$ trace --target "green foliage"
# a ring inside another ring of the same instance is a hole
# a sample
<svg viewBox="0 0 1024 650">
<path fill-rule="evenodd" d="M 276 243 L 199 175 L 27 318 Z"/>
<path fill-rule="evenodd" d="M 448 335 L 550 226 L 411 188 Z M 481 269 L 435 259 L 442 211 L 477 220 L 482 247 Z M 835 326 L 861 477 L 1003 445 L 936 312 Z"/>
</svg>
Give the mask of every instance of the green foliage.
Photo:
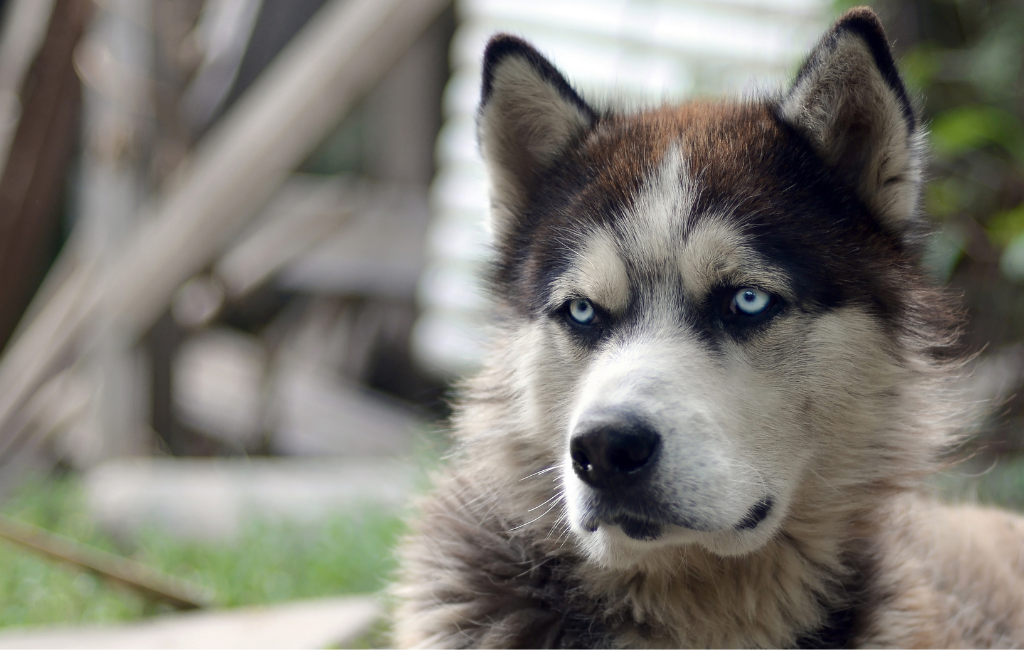
<svg viewBox="0 0 1024 650">
<path fill-rule="evenodd" d="M 968 350 L 997 349 L 1024 340 L 1024 152 L 1024 1 L 1008 0 L 868 0 L 883 21 L 906 84 L 921 113 L 931 146 L 923 208 L 937 221 L 937 232 L 926 253 L 926 264 L 940 281 L 951 284 L 955 294 L 962 295 L 970 322 L 961 341 Z M 862 1 L 832 0 L 835 15 Z"/>
<path fill-rule="evenodd" d="M 987 232 L 997 253 L 1024 232 L 1024 220 L 1008 216 L 1024 203 L 1024 80 L 1024 4 L 1016 0 L 921 0 L 911 3 L 895 0 L 876 0 L 871 3 L 883 18 L 897 51 L 901 71 L 913 95 L 919 98 L 930 133 L 934 159 L 930 173 L 932 185 L 925 198 L 928 211 L 944 222 L 970 219 L 982 227 L 977 232 Z M 952 270 L 962 261 L 972 263 L 970 250 L 966 257 L 956 253 L 948 270 Z M 860 2 L 835 0 L 834 7 L 836 14 Z M 956 235 L 948 238 L 955 241 L 964 238 Z"/>
<path fill-rule="evenodd" d="M 367 511 L 333 517 L 318 527 L 257 521 L 248 527 L 236 542 L 224 545 L 179 541 L 153 530 L 145 531 L 131 548 L 119 548 L 117 542 L 97 529 L 84 512 L 83 494 L 73 478 L 37 482 L 26 487 L 3 507 L 3 513 L 99 548 L 125 555 L 210 589 L 218 603 L 226 606 L 247 605 L 302 598 L 377 591 L 382 587 L 393 566 L 391 550 L 403 528 L 397 514 Z M 0 540 L 0 626 L 121 621 L 133 619 L 158 611 L 134 594 L 111 586 L 88 574 L 44 560 L 24 549 Z"/>
<path fill-rule="evenodd" d="M 1017 163 L 1024 163 L 1024 126 L 1016 116 L 1009 112 L 993 106 L 979 105 L 967 105 L 951 108 L 936 115 L 931 124 L 931 131 L 933 150 L 938 155 L 951 158 L 967 155 L 988 145 L 995 145 L 1013 157 Z"/>
<path fill-rule="evenodd" d="M 1001 246 L 1009 246 L 1024 230 L 1024 203 L 1012 209 L 995 214 L 988 221 L 988 232 L 994 241 Z"/>
<path fill-rule="evenodd" d="M 940 63 L 936 51 L 927 43 L 923 43 L 902 55 L 899 66 L 905 82 L 909 88 L 917 90 L 926 88 L 936 76 L 940 69 Z"/>
<path fill-rule="evenodd" d="M 917 96 L 924 97 L 923 108 L 930 132 L 934 163 L 931 170 L 932 187 L 927 194 L 927 207 L 934 217 L 950 222 L 975 222 L 990 240 L 974 247 L 985 259 L 972 259 L 971 246 L 951 267 L 951 271 L 959 262 L 987 264 L 1024 232 L 1024 220 L 1018 215 L 1024 200 L 1024 107 L 1020 100 L 1024 85 L 1024 3 L 1002 0 L 924 0 L 912 4 L 884 0 L 875 4 L 884 17 L 895 24 L 897 48 L 902 47 L 900 63 L 908 84 Z M 900 25 L 914 24 L 916 29 L 900 31 Z M 1005 276 L 1011 265 L 1001 264 Z M 985 252 L 993 247 L 994 255 Z"/>
</svg>

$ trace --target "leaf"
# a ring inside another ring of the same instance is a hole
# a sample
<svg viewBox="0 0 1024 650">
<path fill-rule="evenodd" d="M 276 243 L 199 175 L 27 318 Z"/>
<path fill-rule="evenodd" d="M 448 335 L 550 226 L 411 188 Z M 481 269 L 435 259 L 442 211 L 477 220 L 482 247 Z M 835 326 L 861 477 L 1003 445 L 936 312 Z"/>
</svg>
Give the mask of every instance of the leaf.
<svg viewBox="0 0 1024 650">
<path fill-rule="evenodd" d="M 923 92 L 932 85 L 940 67 L 936 50 L 925 43 L 912 49 L 901 58 L 899 67 L 904 80 L 909 87 L 917 92 Z"/>
<path fill-rule="evenodd" d="M 1024 202 L 1013 209 L 996 214 L 987 221 L 986 230 L 992 242 L 1000 246 L 1007 246 L 1014 240 L 1024 234 Z"/>
<path fill-rule="evenodd" d="M 1012 114 L 996 107 L 980 105 L 968 105 L 946 111 L 936 116 L 931 125 L 932 143 L 937 154 L 949 157 L 959 156 L 988 144 L 995 144 L 1000 146 L 1024 164 L 1024 125 Z"/>
</svg>

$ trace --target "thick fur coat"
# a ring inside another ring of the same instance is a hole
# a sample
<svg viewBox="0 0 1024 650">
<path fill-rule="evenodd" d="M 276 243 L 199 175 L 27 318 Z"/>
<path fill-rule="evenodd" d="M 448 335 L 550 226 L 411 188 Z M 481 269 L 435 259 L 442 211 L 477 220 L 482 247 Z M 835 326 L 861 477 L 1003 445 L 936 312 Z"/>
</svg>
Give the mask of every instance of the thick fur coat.
<svg viewBox="0 0 1024 650">
<path fill-rule="evenodd" d="M 627 113 L 597 110 L 581 98 L 552 65 L 523 40 L 501 34 L 492 39 L 485 54 L 479 134 L 491 181 L 496 339 L 484 370 L 468 383 L 453 423 L 458 448 L 422 508 L 401 550 L 394 640 L 405 647 L 677 647 L 1024 646 L 1024 520 L 1000 511 L 939 505 L 920 493 L 920 484 L 954 436 L 958 408 L 950 387 L 956 312 L 919 267 L 927 224 L 919 209 L 924 136 L 877 17 L 863 7 L 844 15 L 810 54 L 787 93 L 745 101 L 695 102 Z"/>
</svg>

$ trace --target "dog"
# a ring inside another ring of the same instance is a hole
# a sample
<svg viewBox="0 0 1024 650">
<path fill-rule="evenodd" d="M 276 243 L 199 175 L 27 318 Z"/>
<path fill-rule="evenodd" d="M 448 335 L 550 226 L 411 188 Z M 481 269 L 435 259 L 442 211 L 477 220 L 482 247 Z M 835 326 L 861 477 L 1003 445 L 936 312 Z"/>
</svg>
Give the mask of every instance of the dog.
<svg viewBox="0 0 1024 650">
<path fill-rule="evenodd" d="M 514 36 L 497 34 L 485 48 L 478 130 L 490 181 L 495 340 L 483 370 L 467 384 L 452 423 L 457 446 L 399 550 L 394 642 L 403 647 L 979 647 L 1024 645 L 1024 519 L 999 510 L 941 505 L 921 487 L 956 437 L 963 414 L 956 401 L 958 307 L 929 278 L 920 263 L 929 228 L 920 203 L 926 137 L 876 14 L 862 6 L 844 14 L 811 52 L 788 90 L 773 96 L 730 101 L 697 101 L 628 112 L 594 108 L 534 47 Z"/>
</svg>

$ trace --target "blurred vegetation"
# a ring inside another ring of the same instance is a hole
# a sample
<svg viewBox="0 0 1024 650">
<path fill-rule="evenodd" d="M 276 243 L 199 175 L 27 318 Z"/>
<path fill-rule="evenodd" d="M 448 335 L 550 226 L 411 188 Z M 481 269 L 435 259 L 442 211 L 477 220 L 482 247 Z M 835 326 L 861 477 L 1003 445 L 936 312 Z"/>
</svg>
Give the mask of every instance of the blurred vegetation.
<svg viewBox="0 0 1024 650">
<path fill-rule="evenodd" d="M 882 18 L 909 90 L 920 109 L 931 142 L 924 207 L 938 225 L 925 261 L 939 279 L 960 296 L 968 317 L 961 340 L 965 351 L 1008 360 L 1006 377 L 988 379 L 1000 386 L 998 394 L 978 395 L 978 399 L 993 400 L 988 417 L 976 425 L 980 434 L 968 447 L 985 455 L 1024 454 L 1024 369 L 1018 368 L 1024 339 L 1024 2 L 1017 0 L 867 0 Z M 836 13 L 864 1 L 836 0 Z"/>
<path fill-rule="evenodd" d="M 181 542 L 155 530 L 145 532 L 128 549 L 99 530 L 87 515 L 82 491 L 76 480 L 71 477 L 30 483 L 2 507 L 3 513 L 82 542 L 132 558 L 210 589 L 219 605 L 236 606 L 333 595 L 374 592 L 382 588 L 393 567 L 391 551 L 403 528 L 398 514 L 368 511 L 336 516 L 318 526 L 297 526 L 282 522 L 254 522 L 231 544 Z M 0 544 L 0 626 L 35 625 L 54 623 L 94 623 L 129 620 L 166 610 L 153 607 L 130 591 L 111 586 L 91 575 L 41 558 L 4 540 Z"/>
<path fill-rule="evenodd" d="M 881 16 L 897 52 L 907 84 L 918 102 L 930 133 L 932 152 L 925 208 L 941 225 L 928 259 L 937 276 L 962 294 L 970 317 L 965 340 L 968 350 L 997 349 L 1024 339 L 1024 3 L 1019 0 L 880 0 L 871 3 Z M 858 3 L 843 1 L 837 10 Z"/>
</svg>

